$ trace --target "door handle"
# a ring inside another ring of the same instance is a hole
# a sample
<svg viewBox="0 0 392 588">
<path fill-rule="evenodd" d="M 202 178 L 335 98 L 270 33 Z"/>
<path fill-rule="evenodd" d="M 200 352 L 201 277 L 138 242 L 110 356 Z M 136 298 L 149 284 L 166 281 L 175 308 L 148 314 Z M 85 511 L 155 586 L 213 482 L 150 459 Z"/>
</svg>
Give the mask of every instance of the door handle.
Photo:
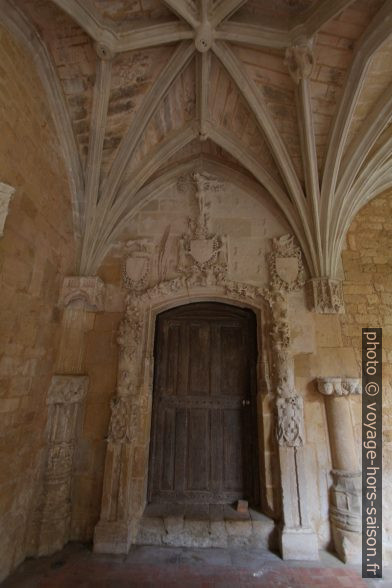
<svg viewBox="0 0 392 588">
<path fill-rule="evenodd" d="M 249 406 L 250 404 L 250 400 L 248 400 L 244 399 L 243 401 L 242 399 L 242 406 Z"/>
</svg>

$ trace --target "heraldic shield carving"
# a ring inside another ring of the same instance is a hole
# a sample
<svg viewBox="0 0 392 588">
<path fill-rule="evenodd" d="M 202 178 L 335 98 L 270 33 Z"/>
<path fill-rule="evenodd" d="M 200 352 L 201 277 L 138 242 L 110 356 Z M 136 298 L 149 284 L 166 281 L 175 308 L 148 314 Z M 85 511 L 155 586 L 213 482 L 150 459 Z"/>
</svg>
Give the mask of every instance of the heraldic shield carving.
<svg viewBox="0 0 392 588">
<path fill-rule="evenodd" d="M 196 197 L 198 208 L 197 219 L 188 218 L 189 233 L 183 235 L 179 242 L 179 256 L 178 271 L 186 275 L 190 275 L 196 270 L 202 273 L 223 273 L 227 271 L 227 241 L 225 236 L 215 234 L 210 231 L 209 224 L 210 217 L 208 211 L 210 204 L 207 200 L 206 195 L 207 191 L 217 191 L 222 189 L 222 185 L 208 175 L 208 174 L 195 172 L 192 175 L 192 183 L 196 189 Z"/>
<path fill-rule="evenodd" d="M 151 267 L 151 256 L 154 245 L 150 239 L 146 238 L 144 239 L 132 240 L 127 242 L 127 248 L 130 253 L 129 257 L 126 258 L 123 265 L 123 277 L 125 285 L 129 290 L 136 291 L 144 290 L 147 286 Z"/>
<path fill-rule="evenodd" d="M 304 269 L 302 261 L 300 248 L 294 245 L 294 237 L 291 235 L 285 235 L 281 237 L 273 239 L 272 246 L 274 250 L 268 255 L 269 267 L 271 278 L 271 285 L 275 288 L 288 292 L 301 288 L 305 283 Z"/>
</svg>

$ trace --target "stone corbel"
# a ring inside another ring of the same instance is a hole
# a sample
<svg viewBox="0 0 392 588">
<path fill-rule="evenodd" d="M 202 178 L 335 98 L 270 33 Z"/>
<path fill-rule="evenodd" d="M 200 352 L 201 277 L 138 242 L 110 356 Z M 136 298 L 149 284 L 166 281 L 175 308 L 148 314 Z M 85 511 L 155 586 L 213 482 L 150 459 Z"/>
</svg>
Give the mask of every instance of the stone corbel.
<svg viewBox="0 0 392 588">
<path fill-rule="evenodd" d="M 324 377 L 317 380 L 318 391 L 325 397 L 325 401 L 333 469 L 332 471 L 333 485 L 331 494 L 330 517 L 333 537 L 336 551 L 342 560 L 348 563 L 360 563 L 362 554 L 361 533 L 361 474 L 358 457 L 356 452 L 354 432 L 348 400 L 349 396 L 361 394 L 360 380 L 356 378 L 336 377 Z"/>
<path fill-rule="evenodd" d="M 16 189 L 4 183 L 0 182 L 0 237 L 3 237 L 5 223 L 9 210 L 9 205 L 12 197 Z"/>
<path fill-rule="evenodd" d="M 301 80 L 309 79 L 312 73 L 314 64 L 314 58 L 312 50 L 313 41 L 303 37 L 294 41 L 292 45 L 286 49 L 285 58 L 285 63 L 293 80 L 297 84 L 299 84 Z"/>
<path fill-rule="evenodd" d="M 82 308 L 87 311 L 94 312 L 100 312 L 104 310 L 104 305 L 105 285 L 99 277 L 95 276 L 91 277 L 79 276 L 70 276 L 64 278 L 59 300 L 59 305 L 64 308 Z"/>
<path fill-rule="evenodd" d="M 335 314 L 344 313 L 344 305 L 342 284 L 342 280 L 330 279 L 326 277 L 320 277 L 308 280 L 306 284 L 306 291 L 308 302 L 310 309 L 319 314 Z"/>
</svg>

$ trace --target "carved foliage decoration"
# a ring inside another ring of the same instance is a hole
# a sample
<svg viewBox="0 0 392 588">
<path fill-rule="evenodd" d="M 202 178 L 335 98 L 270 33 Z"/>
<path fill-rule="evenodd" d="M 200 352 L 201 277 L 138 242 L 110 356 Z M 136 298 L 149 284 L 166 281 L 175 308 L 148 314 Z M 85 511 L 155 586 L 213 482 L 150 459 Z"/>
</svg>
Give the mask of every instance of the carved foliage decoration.
<svg viewBox="0 0 392 588">
<path fill-rule="evenodd" d="M 129 443 L 132 439 L 132 426 L 130 397 L 115 396 L 111 402 L 111 417 L 109 429 L 108 440 L 113 443 Z"/>
<path fill-rule="evenodd" d="M 304 270 L 300 248 L 294 245 L 294 237 L 291 235 L 285 235 L 281 237 L 273 239 L 272 244 L 272 251 L 268 256 L 271 289 L 276 290 L 281 290 L 287 292 L 299 289 L 305 284 Z"/>
<path fill-rule="evenodd" d="M 63 307 L 70 307 L 70 306 L 82 308 L 88 311 L 98 312 L 104 310 L 104 300 L 105 288 L 104 284 L 100 278 L 95 276 L 93 277 L 70 276 L 64 278 L 59 303 Z"/>
<path fill-rule="evenodd" d="M 88 384 L 88 376 L 63 375 L 53 375 L 47 398 L 47 404 L 68 404 L 81 402 L 85 396 Z"/>
<path fill-rule="evenodd" d="M 340 280 L 333 280 L 326 278 L 312 278 L 307 282 L 306 287 L 308 302 L 311 309 L 320 314 L 335 314 L 344 312 L 344 305 L 342 283 Z"/>
<path fill-rule="evenodd" d="M 286 293 L 278 289 L 265 290 L 265 296 L 268 301 L 271 308 L 273 320 L 271 335 L 273 347 L 279 349 L 287 349 L 290 344 L 290 332 L 288 314 L 288 305 Z"/>
<path fill-rule="evenodd" d="M 277 437 L 279 445 L 293 447 L 302 446 L 304 437 L 303 432 L 303 398 L 297 395 L 295 395 L 288 397 L 281 397 L 277 399 L 277 410 L 278 414 L 277 433 Z"/>
</svg>

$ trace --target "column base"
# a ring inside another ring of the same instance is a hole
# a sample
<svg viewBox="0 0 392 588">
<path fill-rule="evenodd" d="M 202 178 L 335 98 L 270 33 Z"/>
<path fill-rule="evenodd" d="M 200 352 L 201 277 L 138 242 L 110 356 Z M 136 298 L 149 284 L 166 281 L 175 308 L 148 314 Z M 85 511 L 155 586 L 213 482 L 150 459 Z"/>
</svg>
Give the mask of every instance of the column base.
<svg viewBox="0 0 392 588">
<path fill-rule="evenodd" d="M 317 535 L 310 529 L 297 528 L 299 529 L 283 529 L 281 535 L 281 554 L 283 559 L 302 560 L 319 560 L 318 542 Z"/>
<path fill-rule="evenodd" d="M 362 561 L 362 534 L 357 532 L 350 531 L 336 527 L 332 523 L 332 533 L 335 549 L 339 557 L 344 563 L 353 564 L 360 564 Z"/>
<path fill-rule="evenodd" d="M 96 526 L 94 532 L 94 542 L 93 551 L 96 553 L 119 554 L 127 554 L 132 543 L 134 542 L 136 533 L 136 526 L 131 522 L 119 522 L 115 521 L 111 522 L 101 521 Z"/>
</svg>

